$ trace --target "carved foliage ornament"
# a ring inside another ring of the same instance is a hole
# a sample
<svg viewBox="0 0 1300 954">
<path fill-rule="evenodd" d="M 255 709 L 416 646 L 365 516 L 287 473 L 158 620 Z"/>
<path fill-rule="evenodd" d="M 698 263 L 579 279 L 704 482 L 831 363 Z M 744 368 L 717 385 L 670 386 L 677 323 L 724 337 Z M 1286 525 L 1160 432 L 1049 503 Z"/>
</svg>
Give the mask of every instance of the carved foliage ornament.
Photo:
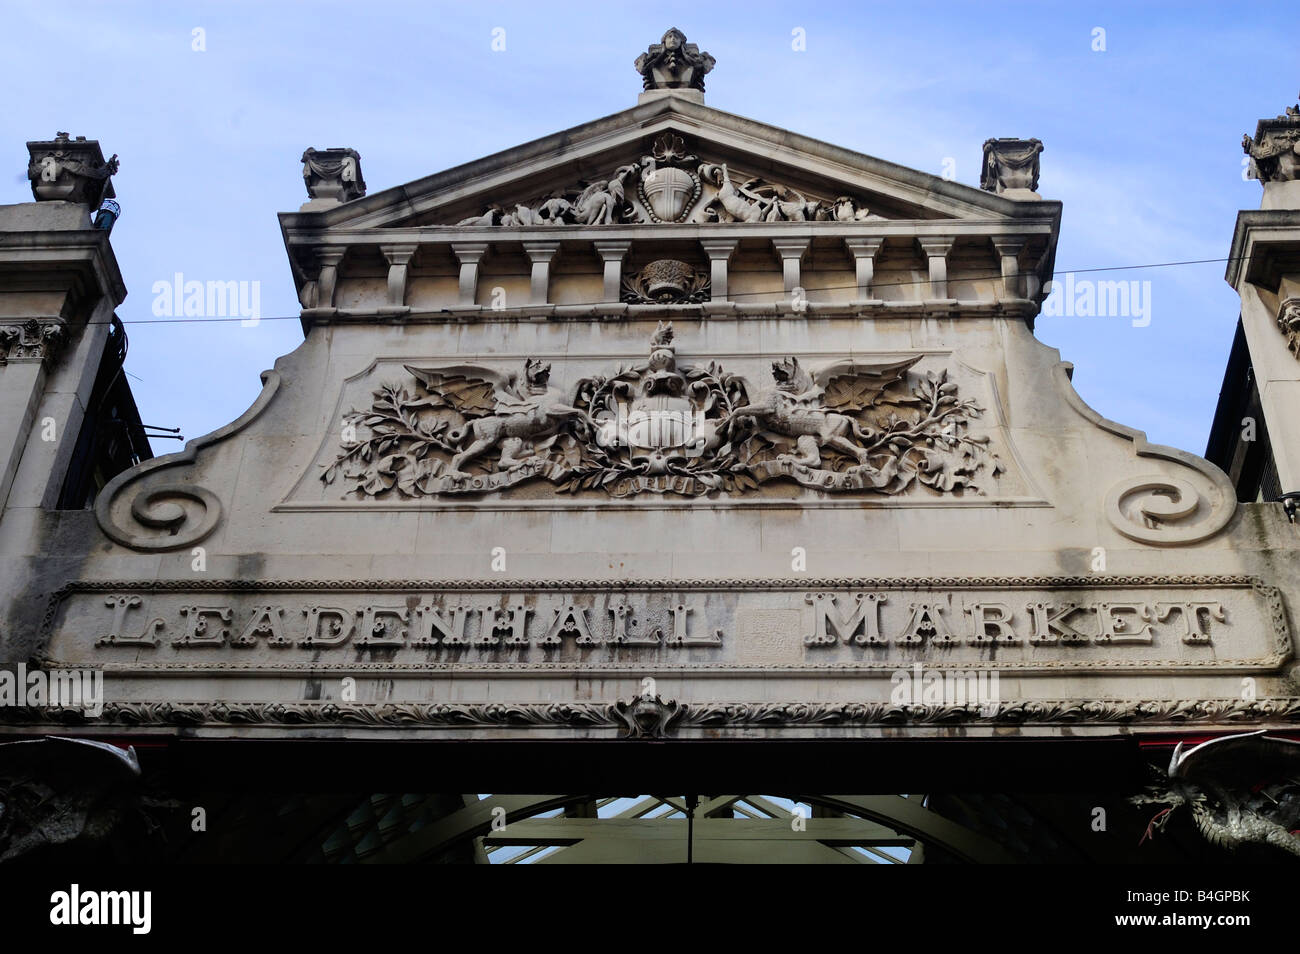
<svg viewBox="0 0 1300 954">
<path fill-rule="evenodd" d="M 546 480 L 562 493 L 597 491 L 616 497 L 662 492 L 691 496 L 746 493 L 771 480 L 789 481 L 827 492 L 901 493 L 920 484 L 939 494 L 984 492 L 977 478 L 996 477 L 1004 469 L 985 438 L 967 433 L 982 411 L 974 401 L 960 398 L 945 372 L 914 372 L 919 356 L 878 364 L 839 361 L 810 373 L 793 356 L 772 363 L 772 383 L 760 388 L 715 364 L 678 366 L 671 325 L 661 324 L 651 341 L 649 360 L 606 376 L 586 377 L 563 391 L 550 385 L 550 366 L 530 358 L 519 375 L 477 367 L 407 368 L 413 383 L 386 383 L 374 391 L 370 409 L 347 413 L 341 450 L 320 476 L 327 485 L 342 477 L 351 493 L 371 498 L 490 493 L 529 481 Z"/>
<path fill-rule="evenodd" d="M 711 283 L 708 272 L 678 260 L 656 260 L 636 271 L 624 275 L 622 301 L 635 304 L 656 303 L 699 303 L 709 300 Z"/>
<path fill-rule="evenodd" d="M 862 201 L 846 195 L 831 200 L 811 198 L 790 187 L 754 177 L 734 182 L 725 163 L 700 163 L 697 156 L 689 154 L 684 138 L 667 131 L 656 138 L 649 153 L 580 188 L 558 191 L 509 208 L 494 204 L 482 213 L 458 221 L 457 226 L 534 227 L 538 226 L 740 222 L 825 221 L 879 220 Z"/>
<path fill-rule="evenodd" d="M 65 338 L 64 321 L 57 319 L 40 320 L 33 318 L 19 325 L 0 325 L 0 364 L 12 361 L 40 361 L 52 357 Z"/>
</svg>

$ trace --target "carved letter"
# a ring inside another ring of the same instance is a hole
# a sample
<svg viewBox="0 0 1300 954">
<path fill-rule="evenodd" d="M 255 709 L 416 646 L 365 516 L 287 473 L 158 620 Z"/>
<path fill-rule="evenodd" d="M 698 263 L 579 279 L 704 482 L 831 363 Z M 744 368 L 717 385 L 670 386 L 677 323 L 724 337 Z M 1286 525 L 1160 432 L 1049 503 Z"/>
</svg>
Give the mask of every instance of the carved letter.
<svg viewBox="0 0 1300 954">
<path fill-rule="evenodd" d="M 300 646 L 318 646 L 329 647 L 338 646 L 346 642 L 352 634 L 354 623 L 353 614 L 346 610 L 330 607 L 312 606 L 302 611 L 307 617 L 306 635 L 299 643 Z"/>
<path fill-rule="evenodd" d="M 360 633 L 354 644 L 360 646 L 399 647 L 405 644 L 408 611 L 404 608 L 396 608 L 365 606 Z M 399 623 L 395 626 L 390 626 L 389 619 L 396 619 Z"/>
<path fill-rule="evenodd" d="M 895 639 L 895 643 L 903 645 L 919 645 L 928 637 L 932 645 L 950 645 L 958 642 L 949 630 L 940 610 L 939 604 L 914 603 L 909 605 L 911 615 L 908 625 L 900 635 Z"/>
<path fill-rule="evenodd" d="M 852 614 L 847 617 L 837 608 L 835 595 L 829 593 L 807 593 L 804 598 L 806 602 L 813 605 L 814 628 L 812 633 L 803 637 L 806 645 L 828 645 L 836 643 L 837 637 L 847 643 L 852 641 L 860 645 L 884 645 L 886 641 L 879 633 L 879 605 L 887 601 L 886 595 L 879 593 L 860 593 L 852 594 L 855 604 Z"/>
<path fill-rule="evenodd" d="M 633 616 L 633 610 L 628 604 L 619 602 L 610 606 L 609 610 L 613 617 L 612 635 L 610 641 L 615 644 L 634 646 L 657 646 L 660 642 L 660 631 L 656 628 L 644 635 L 628 634 L 628 627 L 630 623 L 637 629 L 635 620 L 629 618 Z"/>
<path fill-rule="evenodd" d="M 546 635 L 538 642 L 542 645 L 560 645 L 565 636 L 574 636 L 576 645 L 597 645 L 600 641 L 592 636 L 588 627 L 585 608 L 580 608 L 570 603 L 558 611 Z"/>
<path fill-rule="evenodd" d="M 257 609 L 239 637 L 233 639 L 231 645 L 236 646 L 252 646 L 257 644 L 259 636 L 266 637 L 267 644 L 273 646 L 289 646 L 291 641 L 283 635 L 283 611 L 281 607 L 268 605 Z"/>
<path fill-rule="evenodd" d="M 533 611 L 521 603 L 509 604 L 503 609 L 493 606 L 480 607 L 481 621 L 479 633 L 473 643 L 478 646 L 495 646 L 501 644 L 503 637 L 505 645 L 529 645 L 529 640 L 526 634 L 527 616 Z"/>
<path fill-rule="evenodd" d="M 218 647 L 224 644 L 229 634 L 228 625 L 232 617 L 231 607 L 192 606 L 181 607 L 180 612 L 187 617 L 187 625 L 184 634 L 172 640 L 175 646 L 209 646 Z M 209 626 L 209 617 L 215 617 L 221 624 L 214 627 Z"/>
<path fill-rule="evenodd" d="M 1176 610 L 1180 612 L 1184 627 L 1181 637 L 1183 642 L 1189 644 L 1208 644 L 1213 640 L 1210 631 L 1210 620 L 1224 622 L 1226 618 L 1224 608 L 1220 602 L 1164 603 L 1156 603 L 1156 619 L 1160 622 L 1166 622 Z M 1204 613 L 1205 625 L 1200 624 Z"/>
<path fill-rule="evenodd" d="M 1101 603 L 1098 607 L 1098 613 L 1101 629 L 1095 641 L 1099 643 L 1124 644 L 1150 644 L 1153 639 L 1151 627 L 1152 615 L 1149 606 L 1144 603 Z M 1134 630 L 1130 629 L 1131 621 L 1115 615 L 1119 613 L 1134 613 L 1142 624 Z"/>
<path fill-rule="evenodd" d="M 465 627 L 467 607 L 461 606 L 449 607 L 447 611 L 451 614 L 450 622 L 441 610 L 430 604 L 421 604 L 416 610 L 419 629 L 418 633 L 411 641 L 411 646 L 430 646 L 438 644 L 439 639 L 433 635 L 435 630 L 442 635 L 442 645 L 468 645 L 468 640 L 465 635 Z"/>
<path fill-rule="evenodd" d="M 1059 610 L 1055 605 L 1047 603 L 1031 603 L 1026 606 L 1033 622 L 1034 632 L 1029 638 L 1030 644 L 1043 645 L 1060 643 L 1067 644 L 1075 644 L 1087 642 L 1090 637 L 1065 623 L 1064 619 L 1074 612 L 1089 609 L 1072 603 L 1061 604 Z"/>
<path fill-rule="evenodd" d="M 140 636 L 129 636 L 124 634 L 126 615 L 129 609 L 139 607 L 142 602 L 139 596 L 132 595 L 110 595 L 105 600 L 105 604 L 114 608 L 114 616 L 110 632 L 99 636 L 96 641 L 97 645 L 134 645 L 157 646 L 156 636 L 163 631 L 165 624 L 161 618 L 156 618 L 150 622 Z"/>
<path fill-rule="evenodd" d="M 721 630 L 715 630 L 711 636 L 701 637 L 689 637 L 687 633 L 687 616 L 693 609 L 684 604 L 678 603 L 671 607 L 674 620 L 674 633 L 666 642 L 671 645 L 692 646 L 721 645 Z"/>
<path fill-rule="evenodd" d="M 1018 645 L 1021 641 L 1010 625 L 1012 614 L 1008 606 L 998 603 L 975 603 L 965 611 L 972 616 L 973 631 L 967 642 L 973 645 L 986 645 L 992 643 L 1003 645 Z"/>
</svg>

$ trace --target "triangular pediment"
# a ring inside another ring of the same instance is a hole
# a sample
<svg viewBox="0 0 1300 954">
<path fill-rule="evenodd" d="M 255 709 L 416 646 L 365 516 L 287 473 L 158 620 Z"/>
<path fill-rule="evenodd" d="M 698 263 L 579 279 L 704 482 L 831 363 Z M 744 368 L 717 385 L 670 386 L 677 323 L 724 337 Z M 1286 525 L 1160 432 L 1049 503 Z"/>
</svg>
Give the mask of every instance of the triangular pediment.
<svg viewBox="0 0 1300 954">
<path fill-rule="evenodd" d="M 322 212 L 323 225 L 350 229 L 455 226 L 577 226 L 676 223 L 700 225 L 741 221 L 775 222 L 909 220 L 1005 220 L 1043 214 L 1042 203 L 1007 198 L 702 105 L 685 98 L 668 96 Z"/>
</svg>

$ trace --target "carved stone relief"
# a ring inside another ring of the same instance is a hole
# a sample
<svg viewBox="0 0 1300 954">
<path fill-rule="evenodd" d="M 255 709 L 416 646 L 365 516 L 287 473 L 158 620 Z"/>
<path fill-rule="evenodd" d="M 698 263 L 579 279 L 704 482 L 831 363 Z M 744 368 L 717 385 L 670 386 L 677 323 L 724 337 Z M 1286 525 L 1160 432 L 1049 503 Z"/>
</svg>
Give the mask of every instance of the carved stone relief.
<svg viewBox="0 0 1300 954">
<path fill-rule="evenodd" d="M 1255 138 L 1244 134 L 1242 142 L 1243 150 L 1250 159 L 1249 176 L 1262 182 L 1281 181 L 1292 181 L 1300 177 L 1300 106 L 1286 107 L 1285 113 L 1271 120 L 1260 120 Z"/>
<path fill-rule="evenodd" d="M 1300 298 L 1286 298 L 1280 303 L 1277 319 L 1278 327 L 1284 335 L 1289 349 L 1294 356 L 1300 359 Z"/>
<path fill-rule="evenodd" d="M 513 206 L 491 205 L 485 212 L 457 221 L 458 226 L 531 227 L 535 226 L 690 223 L 703 224 L 718 222 L 846 221 L 879 220 L 861 199 L 843 195 L 833 199 L 809 197 L 787 185 L 769 182 L 757 176 L 734 182 L 726 163 L 700 163 L 681 136 L 667 131 L 656 138 L 649 153 L 584 186 L 561 190 Z"/>
<path fill-rule="evenodd" d="M 519 375 L 470 366 L 406 367 L 414 381 L 381 384 L 367 410 L 348 412 L 340 450 L 320 476 L 327 485 L 343 478 L 346 492 L 369 498 L 488 493 L 537 479 L 549 481 L 560 494 L 594 490 L 619 498 L 645 493 L 744 494 L 771 480 L 787 480 L 822 491 L 899 494 L 919 485 L 941 495 L 982 492 L 1004 469 L 985 437 L 968 432 L 982 410 L 973 400 L 961 398 L 946 372 L 914 372 L 919 355 L 885 363 L 838 361 L 809 372 L 792 356 L 771 364 L 772 383 L 759 387 L 715 364 L 678 366 L 671 325 L 661 323 L 651 342 L 648 361 L 609 374 L 585 377 L 564 390 L 550 386 L 550 366 L 530 358 Z"/>
<path fill-rule="evenodd" d="M 639 55 L 633 66 L 643 78 L 644 90 L 663 89 L 692 89 L 704 92 L 704 77 L 716 64 L 716 59 L 706 52 L 701 53 L 696 44 L 687 42 L 686 36 L 677 28 L 670 28 L 662 37 L 660 43 L 650 45 L 646 53 Z"/>
<path fill-rule="evenodd" d="M 637 270 L 624 275 L 622 301 L 629 303 L 641 304 L 652 303 L 696 303 L 710 300 L 710 279 L 707 271 L 676 260 L 656 260 Z"/>
<path fill-rule="evenodd" d="M 12 361 L 42 361 L 53 356 L 65 338 L 65 323 L 60 319 L 50 319 L 40 320 L 32 318 L 19 325 L 0 325 L 0 365 Z"/>
</svg>

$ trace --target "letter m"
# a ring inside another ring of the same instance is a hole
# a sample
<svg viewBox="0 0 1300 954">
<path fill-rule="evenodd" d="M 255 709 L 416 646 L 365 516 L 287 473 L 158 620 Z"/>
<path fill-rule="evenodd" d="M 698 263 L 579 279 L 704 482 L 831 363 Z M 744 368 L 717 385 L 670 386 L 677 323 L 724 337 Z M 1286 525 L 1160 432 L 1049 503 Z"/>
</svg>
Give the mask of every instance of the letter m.
<svg viewBox="0 0 1300 954">
<path fill-rule="evenodd" d="M 1098 281 L 1097 286 L 1097 297 L 1098 315 L 1106 317 L 1126 317 L 1130 315 L 1130 289 L 1128 281 Z"/>
<path fill-rule="evenodd" d="M 206 295 L 207 317 L 218 317 L 233 316 L 238 313 L 239 301 L 239 283 L 233 280 L 224 282 L 212 280 L 207 283 Z"/>
<path fill-rule="evenodd" d="M 886 595 L 878 593 L 857 593 L 845 595 L 846 600 L 851 599 L 852 604 L 848 611 L 839 607 L 834 593 L 805 593 L 805 601 L 813 606 L 813 630 L 803 638 L 806 645 L 831 645 L 842 639 L 845 643 L 854 642 L 860 645 L 883 645 L 885 641 L 879 631 L 879 604 L 886 602 Z"/>
</svg>

